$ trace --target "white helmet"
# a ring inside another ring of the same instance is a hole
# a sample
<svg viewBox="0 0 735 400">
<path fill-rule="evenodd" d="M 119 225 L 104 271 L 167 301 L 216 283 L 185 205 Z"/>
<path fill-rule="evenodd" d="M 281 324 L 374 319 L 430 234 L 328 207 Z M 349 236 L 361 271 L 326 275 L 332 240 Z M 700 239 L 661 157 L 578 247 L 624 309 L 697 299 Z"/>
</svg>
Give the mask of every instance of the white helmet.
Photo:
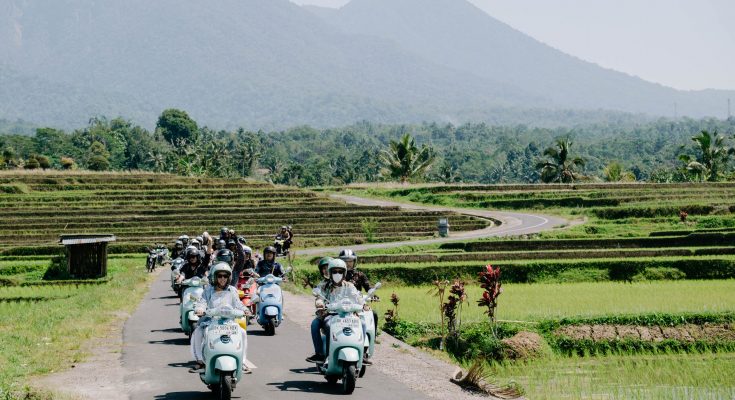
<svg viewBox="0 0 735 400">
<path fill-rule="evenodd" d="M 218 272 L 226 272 L 231 278 L 232 274 L 232 270 L 229 264 L 225 262 L 218 262 L 214 264 L 210 270 L 209 277 L 210 284 L 216 285 L 216 276 Z M 230 281 L 228 278 L 228 285 Z"/>
</svg>

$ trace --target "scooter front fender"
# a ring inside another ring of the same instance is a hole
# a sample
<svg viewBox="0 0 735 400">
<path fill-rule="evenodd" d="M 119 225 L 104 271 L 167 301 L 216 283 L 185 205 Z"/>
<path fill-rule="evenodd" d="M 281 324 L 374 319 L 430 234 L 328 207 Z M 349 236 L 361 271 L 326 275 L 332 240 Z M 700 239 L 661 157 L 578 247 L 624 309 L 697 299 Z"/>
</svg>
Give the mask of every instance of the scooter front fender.
<svg viewBox="0 0 735 400">
<path fill-rule="evenodd" d="M 237 371 L 238 366 L 237 365 L 237 361 L 234 357 L 230 356 L 219 356 L 215 361 L 215 369 L 224 372 L 230 372 Z"/>
<path fill-rule="evenodd" d="M 339 361 L 350 362 L 357 362 L 360 360 L 360 356 L 358 350 L 353 348 L 341 348 L 338 353 L 337 358 Z"/>
</svg>

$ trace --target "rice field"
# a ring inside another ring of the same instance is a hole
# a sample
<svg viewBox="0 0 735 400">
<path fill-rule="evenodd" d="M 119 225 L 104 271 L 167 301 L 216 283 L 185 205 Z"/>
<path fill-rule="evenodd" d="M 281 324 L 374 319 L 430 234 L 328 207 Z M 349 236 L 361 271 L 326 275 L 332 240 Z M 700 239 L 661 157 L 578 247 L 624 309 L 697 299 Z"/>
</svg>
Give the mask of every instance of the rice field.
<svg viewBox="0 0 735 400">
<path fill-rule="evenodd" d="M 503 284 L 503 291 L 498 301 L 497 318 L 501 320 L 534 321 L 572 317 L 590 317 L 621 314 L 716 312 L 735 311 L 735 280 L 719 280 L 701 281 L 688 280 L 675 282 L 665 281 L 638 282 L 632 283 L 608 282 L 512 284 Z M 438 323 L 440 319 L 438 299 L 428 294 L 434 287 L 429 285 L 392 287 L 388 285 L 380 289 L 381 301 L 374 306 L 381 314 L 392 306 L 388 300 L 393 292 L 400 297 L 399 314 L 401 318 L 415 322 L 425 322 Z M 461 310 L 462 322 L 477 322 L 488 319 L 476 303 L 482 293 L 477 283 L 469 282 L 466 286 L 468 301 Z"/>
</svg>

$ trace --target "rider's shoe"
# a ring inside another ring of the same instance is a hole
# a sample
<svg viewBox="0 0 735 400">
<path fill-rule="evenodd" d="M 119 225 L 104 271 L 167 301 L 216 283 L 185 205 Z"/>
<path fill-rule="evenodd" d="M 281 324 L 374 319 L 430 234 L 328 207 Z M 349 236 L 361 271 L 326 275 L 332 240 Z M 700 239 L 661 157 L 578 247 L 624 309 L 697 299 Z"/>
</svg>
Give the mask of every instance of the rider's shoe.
<svg viewBox="0 0 735 400">
<path fill-rule="evenodd" d="M 371 360 L 367 358 L 363 358 L 362 364 L 367 366 L 371 366 L 373 364 Z"/>
<path fill-rule="evenodd" d="M 205 364 L 202 362 L 197 362 L 197 365 L 189 369 L 190 374 L 191 373 L 195 373 L 204 371 L 205 367 Z"/>
<path fill-rule="evenodd" d="M 322 362 L 325 361 L 326 357 L 323 355 L 319 354 L 315 354 L 305 359 L 307 362 L 312 363 Z"/>
</svg>

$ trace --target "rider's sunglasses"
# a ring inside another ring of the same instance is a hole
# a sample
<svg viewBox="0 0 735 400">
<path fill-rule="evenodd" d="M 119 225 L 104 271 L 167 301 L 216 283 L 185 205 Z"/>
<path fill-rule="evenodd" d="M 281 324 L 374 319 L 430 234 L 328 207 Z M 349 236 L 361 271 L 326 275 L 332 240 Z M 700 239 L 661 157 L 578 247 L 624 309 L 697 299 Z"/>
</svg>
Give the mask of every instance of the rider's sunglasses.
<svg viewBox="0 0 735 400">
<path fill-rule="evenodd" d="M 224 274 L 219 274 L 216 276 L 219 280 L 219 278 L 228 278 L 228 275 Z"/>
</svg>

